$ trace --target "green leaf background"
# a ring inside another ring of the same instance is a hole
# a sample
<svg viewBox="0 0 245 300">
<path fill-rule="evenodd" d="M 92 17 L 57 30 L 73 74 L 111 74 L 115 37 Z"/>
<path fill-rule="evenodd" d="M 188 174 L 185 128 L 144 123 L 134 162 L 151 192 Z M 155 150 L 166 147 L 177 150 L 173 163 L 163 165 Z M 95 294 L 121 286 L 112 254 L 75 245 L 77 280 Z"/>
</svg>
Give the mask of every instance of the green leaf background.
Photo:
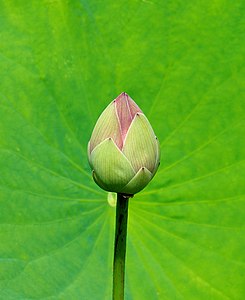
<svg viewBox="0 0 245 300">
<path fill-rule="evenodd" d="M 115 208 L 108 204 L 107 193 L 99 189 L 92 180 L 86 156 L 86 147 L 93 127 L 99 115 L 106 105 L 120 93 L 125 90 L 140 106 L 150 121 L 161 143 L 162 156 L 160 169 L 151 184 L 130 201 L 126 280 L 126 300 L 163 299 L 185 299 L 189 300 L 226 299 L 242 300 L 245 296 L 245 229 L 244 180 L 245 176 L 244 75 L 244 1 L 215 0 L 187 1 L 134 0 L 130 1 L 64 0 L 10 0 L 0 2 L 0 258 L 0 300 L 41 299 L 50 300 L 111 299 Z"/>
</svg>

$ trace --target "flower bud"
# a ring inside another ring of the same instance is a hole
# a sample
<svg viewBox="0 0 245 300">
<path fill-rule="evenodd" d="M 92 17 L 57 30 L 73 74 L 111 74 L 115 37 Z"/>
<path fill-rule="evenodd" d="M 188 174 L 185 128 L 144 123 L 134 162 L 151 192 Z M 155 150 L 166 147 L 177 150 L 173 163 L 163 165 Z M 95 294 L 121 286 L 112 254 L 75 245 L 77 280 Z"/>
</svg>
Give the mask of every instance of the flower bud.
<svg viewBox="0 0 245 300">
<path fill-rule="evenodd" d="M 141 110 L 137 105 L 126 93 L 121 93 L 115 100 L 110 103 L 100 116 L 95 126 L 90 140 L 88 144 L 88 156 L 94 180 L 101 188 L 107 191 L 133 195 L 143 189 L 155 175 L 160 162 L 160 149 L 158 140 L 149 122 Z"/>
</svg>

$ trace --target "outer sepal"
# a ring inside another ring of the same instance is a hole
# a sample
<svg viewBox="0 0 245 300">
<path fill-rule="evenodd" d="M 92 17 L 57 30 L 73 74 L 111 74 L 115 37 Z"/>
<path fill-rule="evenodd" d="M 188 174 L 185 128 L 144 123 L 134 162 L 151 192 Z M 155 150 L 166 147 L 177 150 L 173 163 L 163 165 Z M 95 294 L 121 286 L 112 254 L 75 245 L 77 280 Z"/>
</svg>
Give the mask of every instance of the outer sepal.
<svg viewBox="0 0 245 300">
<path fill-rule="evenodd" d="M 156 145 L 156 157 L 154 169 L 153 173 L 153 177 L 157 171 L 160 164 L 160 155 L 161 151 L 160 150 L 160 146 L 159 141 L 157 137 L 155 137 Z"/>
<path fill-rule="evenodd" d="M 153 175 L 152 174 L 147 168 L 143 167 L 138 171 L 138 172 L 124 188 L 120 191 L 121 193 L 132 194 L 138 193 L 140 191 L 149 183 Z"/>
</svg>

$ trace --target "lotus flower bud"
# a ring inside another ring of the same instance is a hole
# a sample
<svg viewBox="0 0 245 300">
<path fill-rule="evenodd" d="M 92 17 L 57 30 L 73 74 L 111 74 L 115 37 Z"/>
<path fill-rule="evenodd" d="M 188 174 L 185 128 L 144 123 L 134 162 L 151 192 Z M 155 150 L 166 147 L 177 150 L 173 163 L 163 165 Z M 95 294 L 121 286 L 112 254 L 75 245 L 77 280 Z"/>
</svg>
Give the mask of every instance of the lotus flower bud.
<svg viewBox="0 0 245 300">
<path fill-rule="evenodd" d="M 107 191 L 133 195 L 141 190 L 148 184 L 155 174 L 159 165 L 160 157 L 160 152 L 159 143 L 149 122 L 141 110 L 137 105 L 126 93 L 121 93 L 115 100 L 110 103 L 100 116 L 95 126 L 90 140 L 88 144 L 88 156 L 94 180 L 101 188 Z"/>
</svg>

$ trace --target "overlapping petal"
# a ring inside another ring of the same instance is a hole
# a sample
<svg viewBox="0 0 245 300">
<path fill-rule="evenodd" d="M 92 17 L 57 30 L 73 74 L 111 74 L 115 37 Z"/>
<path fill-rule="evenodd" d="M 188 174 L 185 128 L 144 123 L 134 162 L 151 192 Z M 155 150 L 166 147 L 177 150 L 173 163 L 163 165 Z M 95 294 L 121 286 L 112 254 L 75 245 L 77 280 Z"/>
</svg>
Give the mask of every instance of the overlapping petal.
<svg viewBox="0 0 245 300">
<path fill-rule="evenodd" d="M 132 194 L 138 193 L 140 191 L 148 184 L 151 179 L 153 175 L 152 174 L 147 168 L 143 167 L 138 171 L 138 172 L 124 188 L 120 191 L 121 193 Z"/>
<path fill-rule="evenodd" d="M 123 147 L 123 152 L 128 159 L 131 163 L 135 171 L 138 172 L 138 170 L 144 166 L 151 172 L 154 173 L 156 164 L 156 159 L 160 160 L 159 159 L 159 145 L 155 135 L 151 126 L 145 115 L 141 113 L 137 113 L 134 118 L 128 131 L 126 137 Z"/>
<path fill-rule="evenodd" d="M 118 121 L 120 125 L 121 132 L 122 138 L 123 142 L 127 134 L 127 132 L 136 113 L 142 113 L 141 109 L 138 106 L 126 93 L 121 93 L 114 101 L 118 118 Z"/>
<path fill-rule="evenodd" d="M 92 134 L 90 141 L 89 152 L 91 153 L 94 148 L 99 144 L 109 137 L 113 139 L 117 146 L 120 148 L 122 147 L 122 138 L 119 124 L 114 103 L 112 101 L 102 113 L 97 121 L 93 131 Z"/>
<path fill-rule="evenodd" d="M 91 152 L 90 161 L 94 171 L 94 177 L 96 180 L 97 184 L 107 191 L 117 192 L 121 189 L 134 177 L 136 173 L 128 160 L 119 149 L 111 138 L 108 138 L 94 148 L 95 149 Z"/>
</svg>

